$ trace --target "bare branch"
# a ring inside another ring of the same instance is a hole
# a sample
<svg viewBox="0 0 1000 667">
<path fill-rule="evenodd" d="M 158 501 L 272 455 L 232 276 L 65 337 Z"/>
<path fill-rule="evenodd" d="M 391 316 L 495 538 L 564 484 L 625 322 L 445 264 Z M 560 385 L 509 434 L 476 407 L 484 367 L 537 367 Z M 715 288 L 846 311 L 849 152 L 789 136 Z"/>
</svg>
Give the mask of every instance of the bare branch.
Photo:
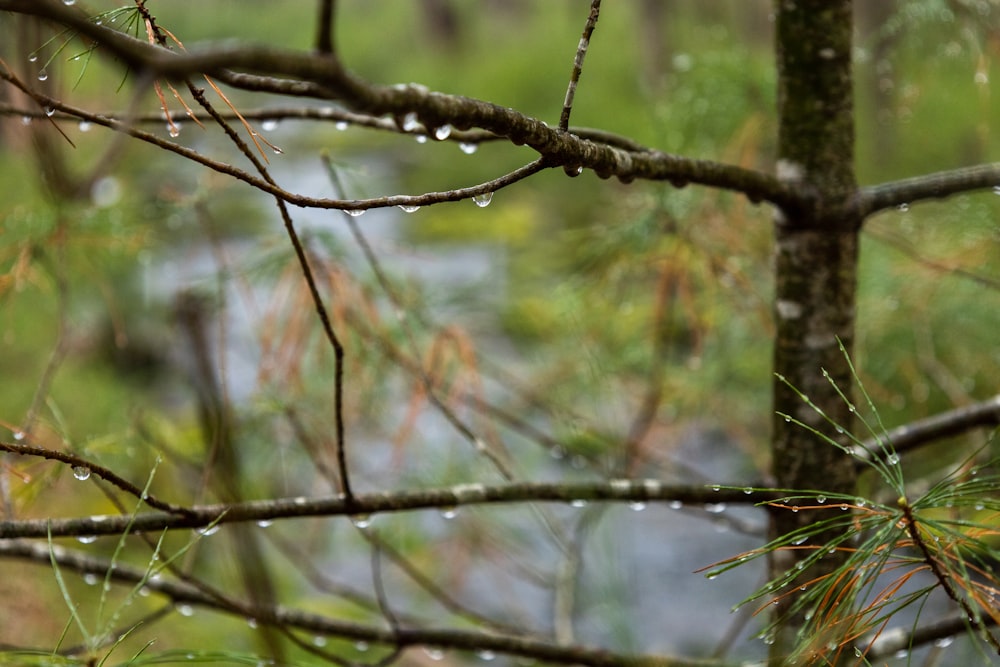
<svg viewBox="0 0 1000 667">
<path fill-rule="evenodd" d="M 1000 163 L 992 163 L 933 173 L 917 177 L 862 188 L 859 195 L 859 207 L 862 217 L 866 218 L 880 211 L 929 199 L 939 199 L 958 194 L 980 190 L 1000 188 Z"/>
<path fill-rule="evenodd" d="M 666 484 L 654 479 L 637 480 L 618 479 L 609 481 L 566 483 L 521 483 L 493 486 L 475 483 L 443 488 L 356 495 L 350 502 L 342 496 L 281 498 L 234 503 L 193 506 L 180 513 L 153 512 L 134 515 L 105 515 L 79 518 L 9 521 L 0 521 L 0 539 L 19 537 L 41 538 L 46 536 L 119 535 L 127 529 L 139 533 L 169 529 L 199 528 L 213 524 L 324 516 L 370 516 L 383 513 L 459 507 L 465 505 L 547 502 L 569 503 L 584 501 L 693 503 L 702 506 L 709 504 L 754 504 L 779 498 L 775 492 L 720 488 L 697 485 Z"/>
<path fill-rule="evenodd" d="M 574 58 L 574 62 L 558 126 L 560 130 L 567 130 L 569 126 L 569 121 L 576 90 L 582 71 L 583 62 L 594 30 L 596 26 L 599 16 L 601 0 L 592 0 L 589 15 L 586 23 Z"/>
</svg>

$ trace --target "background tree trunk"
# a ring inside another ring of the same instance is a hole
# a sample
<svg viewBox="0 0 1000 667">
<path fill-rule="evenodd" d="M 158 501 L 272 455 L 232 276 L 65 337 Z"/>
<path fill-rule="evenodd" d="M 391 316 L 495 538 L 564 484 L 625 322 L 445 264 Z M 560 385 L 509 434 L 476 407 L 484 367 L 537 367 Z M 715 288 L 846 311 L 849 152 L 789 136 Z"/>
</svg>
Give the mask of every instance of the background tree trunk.
<svg viewBox="0 0 1000 667">
<path fill-rule="evenodd" d="M 854 329 L 859 217 L 849 206 L 856 188 L 853 160 L 854 130 L 852 112 L 851 63 L 851 0 L 812 0 L 793 2 L 776 0 L 776 50 L 778 69 L 779 145 L 778 176 L 801 187 L 804 203 L 796 210 L 780 210 L 776 217 L 776 281 L 775 312 L 777 332 L 774 354 L 773 470 L 778 488 L 817 489 L 851 494 L 855 482 L 852 461 L 845 454 L 806 429 L 778 414 L 788 414 L 836 440 L 846 438 L 795 393 L 794 386 L 843 428 L 850 428 L 852 413 L 823 372 L 846 393 L 852 385 L 852 376 L 837 339 L 851 353 Z M 781 624 L 772 647 L 772 664 L 781 664 L 794 646 L 795 635 L 804 618 L 778 612 Z M 782 535 L 823 517 L 820 513 L 775 509 L 772 518 L 772 536 Z M 771 578 L 778 576 L 812 553 L 808 551 L 779 551 L 770 559 Z M 803 572 L 803 581 L 834 569 L 843 560 L 832 554 L 819 567 Z M 792 600 L 782 600 L 781 606 L 786 609 Z"/>
</svg>

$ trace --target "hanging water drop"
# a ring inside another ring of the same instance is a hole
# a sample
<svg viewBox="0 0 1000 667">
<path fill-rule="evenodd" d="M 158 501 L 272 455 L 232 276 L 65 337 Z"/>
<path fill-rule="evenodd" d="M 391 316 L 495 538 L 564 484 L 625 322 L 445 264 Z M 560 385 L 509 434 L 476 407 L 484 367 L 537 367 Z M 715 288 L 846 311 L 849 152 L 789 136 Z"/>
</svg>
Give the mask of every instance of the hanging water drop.
<svg viewBox="0 0 1000 667">
<path fill-rule="evenodd" d="M 273 520 L 267 519 L 263 520 L 260 520 L 256 522 L 257 526 L 261 528 L 265 528 L 269 527 L 273 524 Z"/>
<path fill-rule="evenodd" d="M 487 206 L 491 203 L 493 196 L 493 192 L 488 192 L 483 194 L 477 195 L 473 197 L 473 201 L 478 207 L 483 208 Z"/>
<path fill-rule="evenodd" d="M 191 605 L 185 604 L 180 604 L 175 607 L 177 612 L 181 615 L 186 617 L 190 617 L 194 615 L 194 609 Z"/>
<path fill-rule="evenodd" d="M 75 4 L 76 2 L 76 0 L 63 0 L 64 5 L 69 6 L 71 6 Z"/>
<path fill-rule="evenodd" d="M 496 655 L 493 651 L 489 650 L 481 650 L 476 653 L 478 658 L 484 661 L 491 661 L 495 659 Z"/>
<path fill-rule="evenodd" d="M 717 484 L 714 484 L 710 487 L 713 492 L 719 492 L 721 489 L 721 485 Z"/>
<path fill-rule="evenodd" d="M 441 517 L 447 520 L 450 520 L 456 517 L 457 513 L 457 509 L 454 507 L 449 507 L 443 508 L 440 511 Z"/>
<path fill-rule="evenodd" d="M 261 123 L 261 128 L 265 131 L 273 131 L 278 128 L 279 121 L 276 119 L 264 119 Z"/>
<path fill-rule="evenodd" d="M 407 213 L 412 213 L 419 210 L 420 206 L 408 205 L 399 205 L 399 208 L 403 211 Z"/>
<path fill-rule="evenodd" d="M 80 121 L 78 125 L 79 132 L 88 132 L 92 128 L 92 124 L 88 121 Z"/>
<path fill-rule="evenodd" d="M 35 53 L 33 53 L 29 55 L 28 60 L 28 61 L 33 63 L 37 61 L 39 56 Z"/>
<path fill-rule="evenodd" d="M 283 154 L 284 150 L 279 147 L 275 145 L 272 145 L 272 150 L 274 154 L 279 155 Z"/>
<path fill-rule="evenodd" d="M 345 208 L 344 212 L 348 215 L 352 217 L 359 217 L 365 214 L 366 209 L 362 209 L 346 210 Z"/>
<path fill-rule="evenodd" d="M 179 136 L 180 132 L 180 125 L 172 123 L 167 123 L 166 128 L 170 137 L 175 138 Z"/>
<path fill-rule="evenodd" d="M 79 465 L 72 468 L 72 473 L 74 477 L 78 480 L 83 481 L 88 479 L 91 474 L 91 470 L 85 466 Z"/>
<path fill-rule="evenodd" d="M 355 649 L 360 652 L 367 652 L 369 648 L 368 642 L 360 640 L 355 643 Z"/>
<path fill-rule="evenodd" d="M 81 535 L 77 537 L 78 541 L 83 544 L 89 544 L 94 543 L 97 539 L 97 535 Z"/>
<path fill-rule="evenodd" d="M 425 647 L 424 651 L 429 658 L 434 661 L 438 661 L 442 660 L 444 656 L 444 652 L 440 649 L 429 647 Z"/>
<path fill-rule="evenodd" d="M 893 453 L 886 458 L 886 462 L 890 465 L 895 466 L 900 463 L 900 458 L 897 454 Z"/>
<path fill-rule="evenodd" d="M 646 502 L 636 501 L 629 504 L 630 509 L 637 512 L 646 509 Z"/>
<path fill-rule="evenodd" d="M 466 142 L 462 142 L 458 144 L 460 149 L 464 154 L 470 155 L 476 153 L 478 149 L 478 143 Z M 997 187 L 1000 188 L 1000 186 Z M 1000 192 L 997 193 L 1000 194 Z"/>
<path fill-rule="evenodd" d="M 355 515 L 351 517 L 352 523 L 358 528 L 364 529 L 370 527 L 372 522 L 371 515 L 363 514 L 361 515 Z"/>
<path fill-rule="evenodd" d="M 422 134 L 416 134 L 415 136 L 415 140 L 416 140 L 418 144 L 424 144 L 427 142 L 428 138 L 426 135 Z"/>
<path fill-rule="evenodd" d="M 682 509 L 683 505 L 682 501 L 677 500 L 673 500 L 668 503 L 668 506 L 672 509 L 677 510 Z"/>
<path fill-rule="evenodd" d="M 726 508 L 726 503 L 706 503 L 704 506 L 705 511 L 714 514 L 718 514 L 724 512 Z"/>
<path fill-rule="evenodd" d="M 49 76 L 47 72 L 44 68 L 39 71 L 37 75 L 37 79 L 40 81 L 46 81 L 49 77 Z"/>
<path fill-rule="evenodd" d="M 440 141 L 447 139 L 450 135 L 452 131 L 452 126 L 449 124 L 445 124 L 438 127 L 434 130 L 434 138 Z"/>
<path fill-rule="evenodd" d="M 210 526 L 203 527 L 196 529 L 196 532 L 203 537 L 207 537 L 213 535 L 219 531 L 220 527 L 218 524 Z"/>
<path fill-rule="evenodd" d="M 96 574 L 92 573 L 85 573 L 83 576 L 83 580 L 85 584 L 92 586 L 97 584 L 98 578 Z"/>
<path fill-rule="evenodd" d="M 313 645 L 319 647 L 327 646 L 326 645 L 328 641 L 326 637 L 321 635 L 316 635 L 313 639 Z"/>
<path fill-rule="evenodd" d="M 334 126 L 336 130 L 341 131 L 346 131 L 350 124 L 346 121 L 337 121 Z"/>
<path fill-rule="evenodd" d="M 24 432 L 20 430 L 15 430 L 12 434 L 13 439 L 16 441 L 22 441 L 26 437 Z"/>
<path fill-rule="evenodd" d="M 583 499 L 575 499 L 570 502 L 571 506 L 575 508 L 582 508 L 587 505 L 587 501 Z"/>
<path fill-rule="evenodd" d="M 45 113 L 47 117 L 51 117 L 55 114 L 56 110 L 55 108 L 51 107 L 46 107 L 45 109 Z"/>
<path fill-rule="evenodd" d="M 819 494 L 816 498 L 817 503 L 822 504 L 826 502 L 827 498 L 825 495 Z"/>
<path fill-rule="evenodd" d="M 404 117 L 401 125 L 401 129 L 407 132 L 411 132 L 420 127 L 416 112 L 409 112 Z"/>
</svg>

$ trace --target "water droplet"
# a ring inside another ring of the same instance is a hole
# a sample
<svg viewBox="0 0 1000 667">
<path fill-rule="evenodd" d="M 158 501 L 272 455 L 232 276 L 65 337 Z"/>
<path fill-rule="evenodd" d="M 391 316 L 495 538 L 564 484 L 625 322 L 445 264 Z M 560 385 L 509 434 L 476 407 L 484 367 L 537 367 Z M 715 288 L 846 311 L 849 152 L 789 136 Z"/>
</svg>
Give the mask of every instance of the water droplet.
<svg viewBox="0 0 1000 667">
<path fill-rule="evenodd" d="M 269 527 L 273 524 L 273 520 L 267 519 L 263 519 L 265 520 L 260 520 L 256 522 L 257 526 L 261 528 L 265 528 Z"/>
<path fill-rule="evenodd" d="M 974 78 L 974 83 L 981 85 L 985 85 L 989 83 L 989 77 L 986 71 L 980 70 L 975 73 Z"/>
<path fill-rule="evenodd" d="M 32 55 L 29 55 L 28 61 L 33 63 L 37 61 L 38 59 L 38 55 L 34 53 L 30 54 Z"/>
<path fill-rule="evenodd" d="M 187 604 L 180 604 L 175 606 L 176 611 L 181 615 L 186 617 L 190 617 L 194 615 L 194 609 L 191 605 Z"/>
<path fill-rule="evenodd" d="M 344 212 L 352 217 L 359 217 L 365 214 L 366 209 L 362 209 L 346 210 L 345 208 Z"/>
<path fill-rule="evenodd" d="M 886 458 L 886 462 L 890 465 L 895 466 L 900 463 L 900 458 L 897 454 L 893 453 Z"/>
<path fill-rule="evenodd" d="M 412 213 L 419 210 L 420 206 L 408 205 L 399 205 L 400 209 L 407 213 Z"/>
<path fill-rule="evenodd" d="M 909 204 L 907 203 L 903 203 L 899 205 L 898 204 L 897 210 L 902 213 L 905 213 L 909 211 Z"/>
<path fill-rule="evenodd" d="M 171 138 L 175 138 L 179 136 L 180 132 L 180 124 L 172 124 L 168 123 L 166 126 L 168 133 Z"/>
<path fill-rule="evenodd" d="M 845 430 L 839 425 L 835 427 L 836 432 L 839 434 L 844 434 L 845 432 Z"/>
<path fill-rule="evenodd" d="M 86 480 L 91 476 L 91 471 L 88 467 L 84 466 L 74 466 L 72 469 L 72 473 L 75 478 L 82 481 Z"/>
<path fill-rule="evenodd" d="M 493 192 L 488 192 L 488 193 L 477 195 L 473 197 L 473 201 L 477 206 L 482 208 L 487 206 L 491 203 L 493 196 Z"/>
<path fill-rule="evenodd" d="M 810 536 L 806 535 L 795 539 L 790 543 L 794 546 L 797 546 L 802 544 L 806 542 Z"/>
<path fill-rule="evenodd" d="M 434 129 L 434 135 L 435 139 L 440 140 L 444 140 L 448 138 L 451 134 L 452 130 L 452 126 L 448 123 Z"/>
<path fill-rule="evenodd" d="M 459 143 L 460 150 L 465 154 L 470 155 L 476 153 L 479 147 L 478 143 L 468 142 L 463 142 Z M 1000 194 L 1000 192 L 997 193 Z"/>
<path fill-rule="evenodd" d="M 321 635 L 316 635 L 313 639 L 313 645 L 319 647 L 326 646 L 328 641 L 326 637 Z"/>
<path fill-rule="evenodd" d="M 984 509 L 985 507 L 984 503 L 980 502 L 976 502 L 978 503 L 975 503 L 974 508 L 975 510 L 980 511 Z"/>
<path fill-rule="evenodd" d="M 264 119 L 261 123 L 262 130 L 267 131 L 273 131 L 278 128 L 279 122 L 277 119 Z"/>
<path fill-rule="evenodd" d="M 743 493 L 749 495 L 753 493 L 753 491 L 752 487 L 746 487 L 743 489 Z"/>
<path fill-rule="evenodd" d="M 369 650 L 369 645 L 367 641 L 360 640 L 355 643 L 355 649 L 360 652 L 365 652 Z"/>
<path fill-rule="evenodd" d="M 63 0 L 64 5 L 69 6 L 71 6 L 75 4 L 76 2 L 76 0 Z"/>
<path fill-rule="evenodd" d="M 493 651 L 489 650 L 482 650 L 475 652 L 478 658 L 484 661 L 491 661 L 495 659 L 496 655 Z"/>
<path fill-rule="evenodd" d="M 575 508 L 581 508 L 587 506 L 587 501 L 583 499 L 575 499 L 570 502 L 571 506 Z"/>
<path fill-rule="evenodd" d="M 92 128 L 92 124 L 88 121 L 80 121 L 78 125 L 79 132 L 88 132 Z"/>
<path fill-rule="evenodd" d="M 790 423 L 791 422 L 791 418 L 789 416 L 785 416 L 784 419 L 784 420 L 786 423 Z"/>
<path fill-rule="evenodd" d="M 15 441 L 20 441 L 24 440 L 25 436 L 24 432 L 20 430 L 16 430 L 12 432 L 12 436 Z"/>
<path fill-rule="evenodd" d="M 341 131 L 346 131 L 350 124 L 346 121 L 337 121 L 334 126 L 336 130 Z"/>
<path fill-rule="evenodd" d="M 94 535 L 82 535 L 77 537 L 78 541 L 83 544 L 90 544 L 96 542 L 98 536 Z"/>
<path fill-rule="evenodd" d="M 862 657 L 863 653 L 861 649 L 855 645 L 854 649 L 854 653 L 856 657 Z"/>
<path fill-rule="evenodd" d="M 791 509 L 792 512 L 795 513 L 799 512 L 800 508 L 797 506 L 792 506 Z"/>
<path fill-rule="evenodd" d="M 646 509 L 646 502 L 636 501 L 629 504 L 630 509 L 637 512 Z"/>
<path fill-rule="evenodd" d="M 895 652 L 894 658 L 899 659 L 905 659 L 909 655 L 908 650 L 904 649 L 900 649 Z"/>
<path fill-rule="evenodd" d="M 43 69 L 38 72 L 37 77 L 38 81 L 45 81 L 50 77 L 45 69 Z"/>
<path fill-rule="evenodd" d="M 55 114 L 56 110 L 55 108 L 51 107 L 46 107 L 45 109 L 45 113 L 47 117 L 51 117 Z"/>
<path fill-rule="evenodd" d="M 993 187 L 993 194 L 1000 196 L 1000 185 L 998 185 Z"/>
<path fill-rule="evenodd" d="M 717 484 L 714 484 L 710 487 L 713 492 L 719 492 L 721 489 L 721 485 Z"/>
<path fill-rule="evenodd" d="M 715 572 L 712 572 L 706 576 L 706 579 L 711 580 L 717 579 L 719 577 L 719 573 Z"/>
<path fill-rule="evenodd" d="M 953 635 L 948 637 L 943 637 L 935 640 L 934 645 L 940 648 L 945 648 L 949 646 L 955 641 Z"/>
<path fill-rule="evenodd" d="M 819 494 L 816 498 L 817 503 L 822 504 L 826 502 L 827 498 L 825 495 Z"/>
<path fill-rule="evenodd" d="M 678 510 L 682 508 L 683 504 L 681 501 L 677 500 L 673 500 L 668 503 L 668 506 L 672 509 Z"/>
<path fill-rule="evenodd" d="M 277 146 L 272 146 L 272 150 L 274 154 L 279 155 L 283 154 L 284 150 Z"/>
<path fill-rule="evenodd" d="M 371 524 L 372 520 L 370 515 L 364 514 L 359 515 L 355 515 L 351 517 L 351 521 L 356 527 L 361 529 L 368 528 Z"/>
<path fill-rule="evenodd" d="M 854 501 L 854 504 L 859 507 L 865 507 L 866 503 L 865 499 L 860 497 L 856 497 Z"/>
<path fill-rule="evenodd" d="M 568 165 L 564 167 L 564 172 L 567 176 L 574 177 L 579 176 L 583 171 L 583 166 L 579 165 L 574 166 Z"/>
<path fill-rule="evenodd" d="M 257 619 L 250 617 L 246 619 L 246 620 L 248 627 L 252 629 L 256 629 L 258 627 L 258 623 Z"/>
<path fill-rule="evenodd" d="M 849 509 L 849 505 L 845 504 L 841 504 L 839 508 L 843 511 L 847 511 Z"/>
<path fill-rule="evenodd" d="M 97 575 L 93 573 L 85 573 L 83 576 L 83 580 L 86 584 L 91 586 L 96 585 L 99 579 Z"/>
<path fill-rule="evenodd" d="M 420 144 L 424 144 L 427 142 L 428 138 L 426 135 L 422 134 L 416 134 L 415 137 L 416 142 Z"/>
<path fill-rule="evenodd" d="M 724 512 L 726 508 L 726 503 L 706 503 L 704 506 L 705 511 L 710 513 L 717 514 Z"/>
<path fill-rule="evenodd" d="M 424 647 L 424 651 L 429 658 L 434 661 L 438 661 L 442 660 L 444 656 L 444 652 L 440 649 L 429 647 Z"/>
<path fill-rule="evenodd" d="M 411 132 L 420 127 L 420 124 L 416 112 L 410 112 L 404 115 L 401 129 L 406 132 Z"/>
<path fill-rule="evenodd" d="M 210 536 L 215 534 L 219 531 L 220 527 L 217 523 L 216 525 L 204 527 L 196 529 L 196 532 L 200 535 L 204 537 Z"/>
<path fill-rule="evenodd" d="M 450 520 L 456 517 L 457 513 L 457 509 L 454 507 L 449 507 L 443 508 L 440 511 L 441 517 L 447 520 Z"/>
</svg>

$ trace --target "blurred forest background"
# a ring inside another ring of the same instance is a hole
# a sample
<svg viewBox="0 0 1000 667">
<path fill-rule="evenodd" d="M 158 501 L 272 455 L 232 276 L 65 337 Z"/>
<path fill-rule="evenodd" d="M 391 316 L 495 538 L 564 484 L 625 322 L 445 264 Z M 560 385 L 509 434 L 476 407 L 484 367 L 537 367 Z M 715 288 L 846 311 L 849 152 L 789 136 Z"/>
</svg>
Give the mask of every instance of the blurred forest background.
<svg viewBox="0 0 1000 667">
<path fill-rule="evenodd" d="M 345 343 L 348 448 L 358 492 L 504 479 L 442 416 L 415 368 L 421 364 L 440 398 L 522 479 L 596 479 L 625 475 L 689 482 L 766 484 L 770 412 L 772 211 L 736 196 L 654 183 L 624 184 L 550 170 L 496 194 L 487 207 L 461 202 L 414 211 L 373 210 L 356 219 L 393 286 L 387 294 L 338 212 L 293 209 Z M 151 489 L 162 498 L 200 500 L 329 494 L 332 361 L 273 206 L 263 194 L 146 145 L 124 141 L 95 179 L 85 176 L 117 139 L 103 128 L 57 121 L 73 146 L 42 115 L 0 118 L 0 420 L 13 438 L 79 453 L 140 481 L 154 474 Z M 400 616 L 475 624 L 465 610 L 623 651 L 663 651 L 742 658 L 762 655 L 755 619 L 729 617 L 729 607 L 761 583 L 762 571 L 748 572 L 737 596 L 690 572 L 759 543 L 764 513 L 716 508 L 558 508 L 538 517 L 525 507 L 372 517 L 376 538 L 339 518 L 301 520 L 258 531 L 267 574 L 281 602 L 360 621 L 380 617 L 369 560 L 374 538 L 389 563 L 383 572 Z M 1000 366 L 1000 189 L 879 215 L 863 234 L 856 366 L 887 427 L 994 395 Z M 613 131 L 662 150 L 771 170 L 775 147 L 772 27 L 767 0 L 636 0 L 604 7 L 574 106 L 573 124 Z M 859 178 L 866 184 L 995 159 L 1000 152 L 1000 5 L 963 0 L 857 1 L 856 95 Z M 556 124 L 583 15 L 581 2 L 538 0 L 339 0 L 338 48 L 347 66 L 372 82 L 409 82 L 506 105 Z M 444 190 L 489 180 L 526 162 L 530 152 L 501 142 L 464 147 L 314 120 L 270 120 L 260 97 L 234 91 L 231 100 L 281 150 L 268 158 L 278 181 L 301 193 L 332 196 L 323 154 L 338 170 L 347 198 Z M 0 15 L 0 57 L 82 107 L 159 114 L 151 89 L 137 99 L 118 67 L 47 31 Z M 159 23 L 186 45 L 232 37 L 309 50 L 315 35 L 313 0 L 259 1 L 148 0 Z M 0 645 L 52 647 L 61 637 L 70 614 L 50 568 L 4 561 L 0 586 Z M 5 459 L 3 504 L 20 518 L 119 512 L 99 486 L 50 463 Z M 209 647 L 235 661 L 265 650 L 254 623 L 183 606 L 136 631 L 118 660 L 155 638 L 157 651 Z M 208 549 L 231 529 L 214 536 L 170 535 L 169 550 L 195 543 L 179 560 L 191 573 L 238 588 L 242 576 L 239 540 Z M 102 576 L 67 578 L 71 598 L 97 625 L 127 601 L 117 624 L 157 611 L 164 601 L 111 590 L 99 620 Z M 206 406 L 220 400 L 234 415 L 239 463 L 214 478 L 205 435 Z M 220 138 L 186 120 L 180 104 L 168 97 L 183 143 L 225 161 L 236 158 Z M 942 443 L 908 461 L 914 475 L 957 446 L 982 445 L 971 437 Z M 367 661 L 369 646 L 315 637 L 315 644 Z M 458 601 L 453 609 L 404 572 L 412 565 Z M 413 651 L 406 664 L 493 658 Z M 104 538 L 64 544 L 108 557 L 118 543 Z M 135 14 L 95 0 L 86 6 L 124 23 Z M 85 633 L 71 626 L 63 645 L 86 643 Z M 127 557 L 140 568 L 150 553 L 137 549 Z M 5 86 L 0 103 L 25 105 Z M 680 522 L 687 538 L 667 538 Z M 558 539 L 536 529 L 550 521 Z"/>
</svg>

